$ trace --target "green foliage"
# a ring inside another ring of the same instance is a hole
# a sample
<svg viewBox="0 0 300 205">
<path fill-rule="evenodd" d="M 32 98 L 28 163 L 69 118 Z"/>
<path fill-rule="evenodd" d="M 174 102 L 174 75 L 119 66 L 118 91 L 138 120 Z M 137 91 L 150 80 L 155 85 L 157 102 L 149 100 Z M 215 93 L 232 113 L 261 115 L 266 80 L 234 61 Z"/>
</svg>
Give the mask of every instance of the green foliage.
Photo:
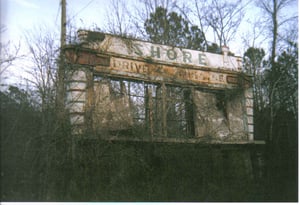
<svg viewBox="0 0 300 205">
<path fill-rule="evenodd" d="M 291 199 L 295 199 L 297 195 L 297 176 L 298 124 L 298 43 L 289 42 L 286 49 L 282 51 L 280 55 L 276 56 L 276 61 L 272 62 L 271 57 L 268 61 L 264 61 L 265 52 L 261 49 L 255 48 L 249 48 L 244 55 L 244 63 L 246 71 L 253 75 L 254 85 L 254 111 L 255 139 L 264 139 L 267 141 L 266 148 L 266 175 L 265 182 L 269 189 L 265 200 L 272 201 L 287 201 Z"/>
<path fill-rule="evenodd" d="M 207 52 L 218 53 L 222 52 L 221 51 L 220 47 L 217 45 L 219 44 L 213 43 L 212 44 L 207 46 Z"/>
<path fill-rule="evenodd" d="M 247 50 L 244 54 L 244 59 L 243 57 L 244 64 L 244 68 L 245 66 L 246 72 L 247 72 L 252 75 L 256 75 L 258 69 L 262 67 L 263 60 L 265 56 L 265 51 L 261 48 L 257 48 L 251 47 L 247 49 Z"/>
<path fill-rule="evenodd" d="M 271 60 L 267 61 L 264 60 L 265 55 L 265 51 L 262 49 L 250 47 L 244 54 L 244 67 L 247 72 L 253 76 L 254 102 L 255 126 L 255 133 L 258 138 L 263 136 L 265 137 L 271 134 L 267 127 L 273 126 L 271 128 L 274 134 L 274 138 L 282 137 L 283 129 L 289 129 L 289 136 L 284 136 L 289 138 L 293 135 L 297 135 L 294 124 L 296 124 L 298 119 L 298 47 L 297 43 L 290 42 L 287 49 L 281 53 L 271 68 Z"/>
<path fill-rule="evenodd" d="M 58 123 L 56 123 L 54 110 L 48 109 L 42 112 L 39 105 L 27 91 L 14 87 L 10 87 L 7 92 L 0 92 L 1 112 L 1 171 L 2 201 L 27 201 L 46 200 L 52 190 L 55 183 L 58 183 L 53 179 L 63 180 L 58 175 L 59 166 L 64 166 L 69 146 L 65 144 L 68 137 L 66 130 L 59 129 Z"/>
<path fill-rule="evenodd" d="M 236 201 L 259 200 L 253 188 L 253 182 L 247 172 L 247 161 L 249 152 L 244 150 L 233 150 L 219 149 L 219 147 L 207 147 L 190 144 L 162 144 L 139 142 L 107 142 L 96 140 L 80 140 L 77 145 L 77 157 L 74 161 L 72 184 L 67 194 L 69 198 L 63 198 L 58 200 L 93 201 L 110 201 L 133 202 L 137 201 L 141 202 L 154 201 L 166 202 L 221 201 Z"/>
<path fill-rule="evenodd" d="M 42 118 L 46 113 L 41 114 L 40 110 L 33 105 L 26 91 L 13 87 L 6 93 L 1 93 L 1 129 L 1 156 L 5 156 L 1 161 L 2 201 L 139 201 L 185 202 L 219 201 L 259 201 L 272 200 L 275 196 L 279 196 L 274 188 L 271 196 L 268 195 L 268 189 L 263 189 L 272 183 L 267 183 L 259 173 L 264 171 L 260 161 L 265 158 L 257 159 L 256 155 L 262 151 L 255 149 L 244 149 L 245 147 L 232 147 L 216 145 L 155 143 L 135 142 L 111 142 L 98 139 L 88 140 L 76 140 L 68 135 L 68 129 L 57 128 L 57 123 L 50 118 L 55 111 L 47 110 L 49 126 L 46 131 Z M 281 180 L 281 184 L 288 190 L 295 188 L 290 188 L 292 177 L 287 181 L 282 180 L 285 173 L 281 163 L 277 162 L 274 170 L 281 173 L 276 176 L 276 181 Z M 294 199 L 292 194 L 281 190 L 281 194 L 285 198 L 277 198 L 289 200 Z M 256 166 L 252 174 L 251 163 Z M 74 158 L 70 156 L 74 147 Z M 273 187 L 280 187 L 277 183 Z M 292 170 L 290 176 L 294 176 Z"/>
<path fill-rule="evenodd" d="M 278 56 L 277 61 L 272 69 L 266 71 L 266 80 L 269 81 L 270 86 L 274 86 L 269 90 L 274 89 L 274 95 L 276 102 L 274 106 L 279 109 L 280 108 L 289 111 L 293 112 L 295 118 L 297 118 L 298 114 L 297 104 L 298 100 L 297 101 L 298 93 L 298 45 L 295 43 L 291 43 L 291 47 L 284 51 Z"/>
<path fill-rule="evenodd" d="M 1 121 L 2 125 L 1 136 L 1 156 L 5 156 L 1 161 L 2 201 L 132 201 L 199 201 L 235 201 L 260 200 L 256 197 L 256 191 L 252 188 L 254 184 L 248 172 L 246 160 L 249 151 L 220 149 L 218 145 L 214 147 L 201 145 L 134 142 L 112 142 L 95 139 L 86 139 L 76 140 L 68 137 L 67 130 L 57 129 L 55 123 L 51 122 L 52 132 L 49 128 L 45 134 L 40 110 L 26 102 L 31 100 L 26 97 L 26 92 L 12 87 L 10 92 L 1 93 Z M 72 159 L 70 147 L 74 147 L 74 155 Z M 23 100 L 17 102 L 18 98 Z M 24 102 L 24 109 L 18 109 L 23 107 Z"/>
<path fill-rule="evenodd" d="M 173 46 L 177 46 L 184 47 L 197 50 L 204 50 L 204 34 L 196 25 L 190 26 L 189 23 L 183 17 L 175 12 L 170 12 L 168 13 L 167 9 L 161 7 L 157 7 L 154 13 L 151 13 L 149 18 L 145 21 L 144 26 L 147 33 L 151 42 L 161 44 Z"/>
<path fill-rule="evenodd" d="M 243 60 L 245 72 L 253 76 L 253 80 L 254 98 L 254 107 L 259 110 L 262 109 L 263 105 L 263 95 L 264 95 L 262 86 L 263 73 L 263 68 L 266 64 L 266 61 L 264 60 L 265 56 L 265 50 L 261 48 L 257 48 L 251 47 L 247 49 L 248 50 L 244 53 Z"/>
</svg>

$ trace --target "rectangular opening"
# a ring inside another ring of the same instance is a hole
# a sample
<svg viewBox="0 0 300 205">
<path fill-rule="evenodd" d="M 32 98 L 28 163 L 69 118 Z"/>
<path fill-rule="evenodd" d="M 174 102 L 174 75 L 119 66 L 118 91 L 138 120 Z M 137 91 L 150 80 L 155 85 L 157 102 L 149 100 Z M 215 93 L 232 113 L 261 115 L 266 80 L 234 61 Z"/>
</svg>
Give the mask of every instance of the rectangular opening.
<svg viewBox="0 0 300 205">
<path fill-rule="evenodd" d="M 168 136 L 176 136 L 178 135 L 186 137 L 194 137 L 194 131 L 193 108 L 193 104 L 191 92 L 190 88 L 170 86 L 166 86 L 166 103 L 167 111 L 166 109 L 167 115 L 167 130 Z"/>
<path fill-rule="evenodd" d="M 94 75 L 94 102 L 92 115 L 93 123 L 93 128 L 99 133 L 111 134 L 121 136 L 130 136 L 143 138 L 146 137 L 158 137 L 187 138 L 194 137 L 195 133 L 193 114 L 194 112 L 191 88 L 152 83 L 141 81 L 135 81 L 126 79 L 114 78 L 98 75 Z"/>
</svg>

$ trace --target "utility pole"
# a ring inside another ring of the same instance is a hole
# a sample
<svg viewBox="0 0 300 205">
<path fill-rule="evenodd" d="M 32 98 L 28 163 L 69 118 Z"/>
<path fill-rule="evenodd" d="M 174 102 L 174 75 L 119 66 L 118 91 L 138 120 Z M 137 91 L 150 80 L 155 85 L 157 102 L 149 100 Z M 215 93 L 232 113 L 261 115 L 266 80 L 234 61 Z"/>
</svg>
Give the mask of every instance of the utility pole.
<svg viewBox="0 0 300 205">
<path fill-rule="evenodd" d="M 58 118 L 61 122 L 64 120 L 64 110 L 65 86 L 64 79 L 65 73 L 64 56 L 63 49 L 66 44 L 66 0 L 61 0 L 61 29 L 60 55 L 58 73 L 58 83 L 56 99 L 57 106 Z"/>
<path fill-rule="evenodd" d="M 62 8 L 61 13 L 61 48 L 66 45 L 66 0 L 62 0 L 61 3 Z"/>
</svg>

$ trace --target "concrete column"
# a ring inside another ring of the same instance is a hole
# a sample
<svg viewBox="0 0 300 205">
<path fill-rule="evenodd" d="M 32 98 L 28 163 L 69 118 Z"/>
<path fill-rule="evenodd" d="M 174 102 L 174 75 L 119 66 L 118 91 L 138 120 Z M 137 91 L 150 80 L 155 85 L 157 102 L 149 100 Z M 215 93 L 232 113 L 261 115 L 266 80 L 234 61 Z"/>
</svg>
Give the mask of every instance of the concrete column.
<svg viewBox="0 0 300 205">
<path fill-rule="evenodd" d="M 81 134 L 82 134 L 84 126 L 85 121 L 85 117 L 84 116 L 85 112 L 84 108 L 86 103 L 86 90 L 87 82 L 86 73 L 83 68 L 79 68 L 74 71 L 71 71 L 68 76 L 67 85 L 67 93 L 66 106 L 69 112 L 70 119 L 70 123 L 72 127 L 72 134 L 76 135 Z"/>
<path fill-rule="evenodd" d="M 245 112 L 246 118 L 246 126 L 248 133 L 248 139 L 249 141 L 253 141 L 254 139 L 254 119 L 253 100 L 253 90 L 251 86 L 250 88 L 246 88 L 244 92 L 245 99 L 245 103 L 246 113 Z"/>
</svg>

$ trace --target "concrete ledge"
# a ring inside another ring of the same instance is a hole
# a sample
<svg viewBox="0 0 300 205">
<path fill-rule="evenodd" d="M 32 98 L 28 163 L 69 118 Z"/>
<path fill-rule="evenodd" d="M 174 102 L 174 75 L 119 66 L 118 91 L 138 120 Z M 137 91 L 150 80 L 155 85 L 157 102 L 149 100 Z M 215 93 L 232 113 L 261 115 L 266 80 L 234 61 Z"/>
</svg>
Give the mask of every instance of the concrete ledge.
<svg viewBox="0 0 300 205">
<path fill-rule="evenodd" d="M 77 136 L 78 141 L 79 140 L 98 140 L 113 141 L 144 142 L 166 143 L 180 143 L 193 144 L 214 145 L 220 145 L 224 144 L 231 145 L 264 145 L 265 141 L 261 140 L 247 141 L 228 141 L 214 140 L 210 140 L 202 138 L 169 138 L 155 137 L 149 138 L 143 137 L 145 138 L 131 137 L 110 136 L 104 137 L 97 136 L 89 137 L 83 137 Z"/>
</svg>

